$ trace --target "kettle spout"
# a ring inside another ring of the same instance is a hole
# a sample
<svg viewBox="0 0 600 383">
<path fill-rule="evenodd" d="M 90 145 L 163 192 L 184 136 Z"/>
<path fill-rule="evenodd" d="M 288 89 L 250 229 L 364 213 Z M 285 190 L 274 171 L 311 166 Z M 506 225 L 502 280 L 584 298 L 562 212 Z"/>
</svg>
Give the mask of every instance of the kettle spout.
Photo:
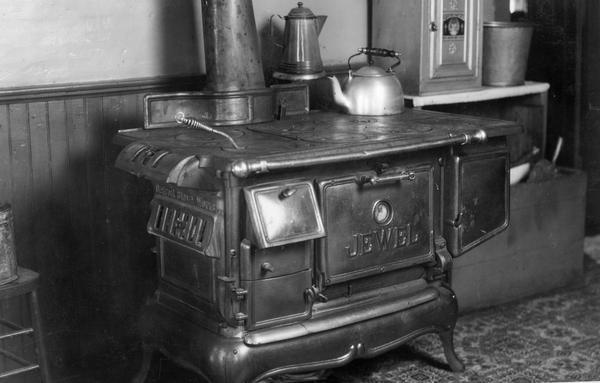
<svg viewBox="0 0 600 383">
<path fill-rule="evenodd" d="M 320 35 L 322 29 L 328 16 L 325 15 L 317 15 L 315 21 L 317 33 L 317 36 Z"/>
<path fill-rule="evenodd" d="M 333 76 L 327 76 L 332 86 L 333 100 L 336 104 L 346 109 L 350 111 L 351 107 L 349 100 L 343 92 L 339 81 L 337 77 Z"/>
</svg>

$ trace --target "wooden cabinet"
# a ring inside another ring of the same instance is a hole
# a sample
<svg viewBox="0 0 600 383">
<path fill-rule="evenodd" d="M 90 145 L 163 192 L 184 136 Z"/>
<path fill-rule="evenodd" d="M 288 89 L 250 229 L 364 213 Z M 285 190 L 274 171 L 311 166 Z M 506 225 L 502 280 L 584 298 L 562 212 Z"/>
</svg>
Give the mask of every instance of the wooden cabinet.
<svg viewBox="0 0 600 383">
<path fill-rule="evenodd" d="M 400 51 L 402 55 L 402 64 L 396 70 L 405 91 L 410 94 L 425 94 L 481 87 L 482 6 L 480 0 L 408 0 L 402 1 L 372 0 L 372 46 Z M 386 66 L 381 59 L 375 59 L 382 66 Z"/>
</svg>

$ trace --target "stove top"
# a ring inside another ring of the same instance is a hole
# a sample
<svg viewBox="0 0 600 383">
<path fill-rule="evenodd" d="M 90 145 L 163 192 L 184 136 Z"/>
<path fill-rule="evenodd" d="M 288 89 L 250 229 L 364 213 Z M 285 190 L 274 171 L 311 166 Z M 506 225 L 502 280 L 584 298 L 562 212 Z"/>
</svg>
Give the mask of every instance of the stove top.
<svg viewBox="0 0 600 383">
<path fill-rule="evenodd" d="M 138 129 L 122 131 L 116 136 L 116 144 L 131 146 L 125 154 L 129 162 L 121 162 L 124 168 L 130 168 L 131 172 L 139 175 L 145 172 L 144 167 L 132 160 L 141 159 L 144 164 L 151 163 L 154 171 L 162 166 L 157 159 L 172 158 L 168 163 L 171 167 L 177 158 L 181 161 L 187 161 L 192 157 L 221 171 L 232 171 L 238 178 L 271 170 L 327 163 L 337 161 L 369 158 L 375 155 L 394 154 L 450 145 L 481 141 L 493 137 L 519 133 L 522 129 L 518 124 L 505 121 L 428 111 L 410 109 L 401 114 L 389 116 L 357 116 L 327 112 L 312 112 L 285 120 L 231 127 L 217 128 L 232 137 L 242 149 L 237 149 L 224 137 L 201 130 L 179 127 L 156 129 Z"/>
<path fill-rule="evenodd" d="M 233 137 L 243 149 L 237 151 L 225 138 L 204 131 L 178 127 L 174 122 L 173 128 L 121 131 L 117 139 L 123 143 L 138 141 L 196 154 L 207 154 L 226 157 L 244 157 L 250 155 L 271 155 L 281 153 L 289 154 L 289 149 L 296 150 L 318 149 L 394 142 L 398 144 L 407 143 L 427 137 L 446 137 L 468 133 L 484 128 L 488 137 L 506 135 L 509 128 L 513 132 L 521 130 L 518 125 L 503 121 L 418 110 L 408 110 L 404 113 L 391 116 L 355 116 L 335 113 L 313 112 L 292 119 L 232 127 L 222 127 L 218 128 Z"/>
</svg>

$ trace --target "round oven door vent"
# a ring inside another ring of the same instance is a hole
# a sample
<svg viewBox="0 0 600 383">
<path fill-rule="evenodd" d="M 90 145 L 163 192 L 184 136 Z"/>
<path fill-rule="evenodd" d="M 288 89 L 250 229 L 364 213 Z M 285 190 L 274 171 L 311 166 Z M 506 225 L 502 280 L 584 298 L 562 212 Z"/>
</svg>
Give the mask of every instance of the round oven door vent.
<svg viewBox="0 0 600 383">
<path fill-rule="evenodd" d="M 376 201 L 373 207 L 373 218 L 376 223 L 380 225 L 386 225 L 391 221 L 393 216 L 393 212 L 390 204 L 386 201 Z"/>
</svg>

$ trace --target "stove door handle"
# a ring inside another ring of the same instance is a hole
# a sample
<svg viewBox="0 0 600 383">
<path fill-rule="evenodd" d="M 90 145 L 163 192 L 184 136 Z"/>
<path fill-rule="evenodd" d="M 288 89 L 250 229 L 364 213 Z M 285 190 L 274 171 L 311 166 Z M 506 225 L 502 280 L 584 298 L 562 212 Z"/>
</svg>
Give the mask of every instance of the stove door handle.
<svg viewBox="0 0 600 383">
<path fill-rule="evenodd" d="M 368 183 L 372 185 L 401 181 L 414 181 L 416 177 L 414 171 L 404 171 L 399 173 L 389 175 L 379 176 L 363 176 L 361 180 L 364 185 Z"/>
<path fill-rule="evenodd" d="M 297 191 L 297 189 L 293 188 L 287 187 L 279 194 L 279 198 L 283 200 L 284 199 L 289 198 L 294 195 Z"/>
</svg>

